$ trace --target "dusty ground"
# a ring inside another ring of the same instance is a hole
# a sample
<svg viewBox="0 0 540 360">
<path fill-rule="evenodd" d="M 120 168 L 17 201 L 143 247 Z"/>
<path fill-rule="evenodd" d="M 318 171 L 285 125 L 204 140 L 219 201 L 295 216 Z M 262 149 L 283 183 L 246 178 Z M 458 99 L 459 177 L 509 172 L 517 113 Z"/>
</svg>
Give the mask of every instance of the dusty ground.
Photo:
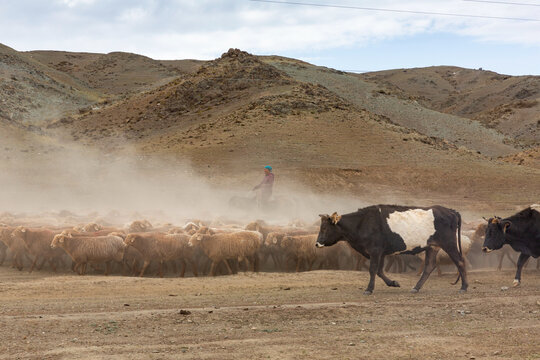
<svg viewBox="0 0 540 360">
<path fill-rule="evenodd" d="M 41 359 L 119 358 L 132 359 L 156 359 L 179 358 L 212 359 L 274 358 L 287 359 L 371 359 L 533 359 L 540 358 L 540 271 L 529 269 L 524 272 L 522 288 L 501 290 L 501 286 L 511 286 L 513 271 L 472 271 L 470 275 L 470 292 L 459 296 L 457 287 L 449 284 L 455 275 L 432 276 L 418 295 L 408 293 L 417 279 L 412 273 L 390 276 L 401 283 L 402 288 L 388 288 L 378 279 L 374 296 L 362 296 L 362 287 L 367 284 L 367 272 L 339 271 L 317 271 L 306 273 L 266 273 L 203 278 L 147 278 L 80 276 L 42 272 L 30 274 L 2 266 L 0 270 L 0 327 L 2 335 L 0 346 L 0 359 L 30 358 Z M 179 310 L 188 310 L 190 314 L 182 315 Z"/>
</svg>

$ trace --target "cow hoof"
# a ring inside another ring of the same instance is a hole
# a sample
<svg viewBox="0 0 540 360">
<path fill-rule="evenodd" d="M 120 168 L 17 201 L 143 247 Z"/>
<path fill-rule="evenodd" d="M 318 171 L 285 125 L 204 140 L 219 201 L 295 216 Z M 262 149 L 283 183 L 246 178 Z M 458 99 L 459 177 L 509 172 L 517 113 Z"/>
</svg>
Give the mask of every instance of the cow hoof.
<svg viewBox="0 0 540 360">
<path fill-rule="evenodd" d="M 392 284 L 391 282 L 390 286 L 395 287 L 400 287 L 400 284 L 396 281 L 392 281 Z"/>
<path fill-rule="evenodd" d="M 513 283 L 513 287 L 519 287 L 520 285 L 520 280 L 516 279 L 514 279 Z"/>
<path fill-rule="evenodd" d="M 419 290 L 415 288 L 413 288 L 412 290 L 411 288 L 411 293 L 413 293 L 414 294 L 419 292 Z"/>
<path fill-rule="evenodd" d="M 467 293 L 467 289 L 460 289 L 459 292 L 461 294 Z"/>
<path fill-rule="evenodd" d="M 372 295 L 373 292 L 369 290 L 367 290 L 363 292 L 363 295 Z"/>
</svg>

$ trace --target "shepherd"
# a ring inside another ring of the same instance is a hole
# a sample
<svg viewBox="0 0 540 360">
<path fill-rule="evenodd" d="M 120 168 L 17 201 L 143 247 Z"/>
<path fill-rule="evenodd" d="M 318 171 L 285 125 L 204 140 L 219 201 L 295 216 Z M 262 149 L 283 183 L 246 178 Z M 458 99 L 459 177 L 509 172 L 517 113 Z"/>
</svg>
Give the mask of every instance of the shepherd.
<svg viewBox="0 0 540 360">
<path fill-rule="evenodd" d="M 264 177 L 261 182 L 252 189 L 252 191 L 259 190 L 257 198 L 257 204 L 260 209 L 263 209 L 267 207 L 270 198 L 272 194 L 272 190 L 274 181 L 274 175 L 272 172 L 272 166 L 268 165 L 264 167 Z"/>
</svg>

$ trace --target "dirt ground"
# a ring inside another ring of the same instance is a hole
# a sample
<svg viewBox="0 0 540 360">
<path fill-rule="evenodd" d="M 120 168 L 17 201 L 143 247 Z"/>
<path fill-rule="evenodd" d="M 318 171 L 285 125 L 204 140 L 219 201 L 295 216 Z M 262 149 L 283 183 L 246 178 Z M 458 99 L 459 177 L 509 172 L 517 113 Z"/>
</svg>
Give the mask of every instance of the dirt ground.
<svg viewBox="0 0 540 360">
<path fill-rule="evenodd" d="M 453 271 L 439 277 L 434 273 L 419 294 L 408 293 L 418 278 L 412 273 L 390 275 L 401 283 L 402 288 L 389 288 L 378 278 L 373 296 L 362 296 L 362 288 L 367 285 L 368 272 L 342 271 L 316 271 L 300 273 L 266 273 L 197 278 L 139 278 L 115 276 L 80 276 L 63 273 L 17 271 L 5 265 L 0 268 L 0 359 L 159 359 L 182 358 L 205 359 L 532 359 L 540 359 L 540 271 L 531 268 L 524 271 L 521 288 L 511 288 L 514 271 L 470 270 L 470 288 L 467 294 L 458 294 L 459 287 L 450 285 L 455 278 Z"/>
</svg>

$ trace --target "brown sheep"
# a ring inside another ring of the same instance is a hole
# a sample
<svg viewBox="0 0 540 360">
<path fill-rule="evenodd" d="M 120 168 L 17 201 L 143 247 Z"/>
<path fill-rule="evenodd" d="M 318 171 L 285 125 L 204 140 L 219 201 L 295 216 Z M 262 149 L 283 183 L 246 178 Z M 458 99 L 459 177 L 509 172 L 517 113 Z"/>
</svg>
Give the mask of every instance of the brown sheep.
<svg viewBox="0 0 540 360">
<path fill-rule="evenodd" d="M 296 261 L 296 272 L 299 272 L 302 264 L 306 264 L 307 271 L 311 270 L 318 256 L 316 251 L 318 250 L 315 245 L 318 234 L 314 234 L 310 235 L 284 236 L 280 243 L 285 252 L 285 256 L 289 257 Z"/>
<path fill-rule="evenodd" d="M 129 233 L 133 233 L 148 232 L 153 230 L 152 226 L 148 220 L 136 220 L 129 225 L 128 230 Z"/>
<path fill-rule="evenodd" d="M 88 263 L 106 263 L 105 275 L 109 275 L 111 260 L 119 263 L 123 262 L 125 246 L 121 237 L 111 235 L 107 236 L 74 236 L 70 234 L 57 234 L 53 239 L 50 244 L 51 249 L 61 248 L 70 256 L 75 264 L 75 270 L 79 269 L 79 275 L 85 275 Z"/>
<path fill-rule="evenodd" d="M 23 268 L 24 264 L 24 258 L 30 259 L 22 239 L 10 236 L 15 229 L 15 227 L 6 226 L 1 228 L 0 229 L 0 242 L 6 245 L 10 252 L 12 257 L 12 268 L 17 268 L 20 272 Z"/>
<path fill-rule="evenodd" d="M 182 268 L 180 276 L 184 276 L 186 265 L 186 261 L 190 263 L 193 271 L 194 277 L 198 275 L 196 265 L 194 261 L 194 249 L 189 246 L 189 235 L 181 234 L 147 233 L 134 233 L 126 236 L 124 241 L 126 245 L 136 248 L 145 260 L 139 276 L 143 276 L 146 269 L 151 261 L 159 261 L 159 276 L 163 278 L 163 264 L 167 261 L 171 261 L 180 260 L 182 264 Z"/>
<path fill-rule="evenodd" d="M 222 262 L 224 262 L 230 275 L 233 273 L 231 268 L 227 260 L 237 259 L 239 262 L 244 261 L 246 271 L 249 261 L 253 262 L 253 272 L 258 272 L 258 251 L 262 244 L 263 240 L 262 234 L 254 231 L 247 231 L 243 230 L 234 232 L 217 232 L 207 227 L 201 227 L 195 234 L 190 237 L 189 244 L 193 247 L 200 248 L 212 262 L 210 270 L 211 275 L 215 276 L 216 267 Z"/>
<path fill-rule="evenodd" d="M 32 272 L 36 265 L 38 259 L 43 258 L 42 263 L 38 267 L 39 270 L 45 261 L 48 261 L 53 271 L 56 271 L 56 263 L 64 263 L 63 259 L 64 252 L 60 249 L 52 249 L 50 245 L 55 235 L 59 234 L 61 231 L 38 228 L 33 229 L 19 226 L 12 232 L 11 236 L 24 242 L 24 245 L 30 256 L 34 258 L 31 266 L 29 272 Z"/>
</svg>

